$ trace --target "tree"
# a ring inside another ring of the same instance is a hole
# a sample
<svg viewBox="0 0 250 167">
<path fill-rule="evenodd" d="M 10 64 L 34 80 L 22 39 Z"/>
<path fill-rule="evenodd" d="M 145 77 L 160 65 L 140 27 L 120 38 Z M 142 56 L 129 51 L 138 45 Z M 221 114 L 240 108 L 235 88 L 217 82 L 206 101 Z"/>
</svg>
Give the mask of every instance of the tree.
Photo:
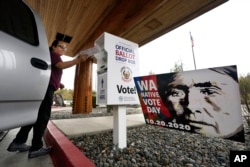
<svg viewBox="0 0 250 167">
<path fill-rule="evenodd" d="M 245 109 L 247 112 L 248 113 L 247 116 L 245 116 L 246 121 L 247 120 L 249 126 L 250 124 L 250 116 L 249 118 L 250 112 L 249 104 L 250 102 L 250 74 L 246 74 L 248 75 L 244 77 L 245 76 L 240 76 L 239 80 L 239 84 L 241 97 L 241 102 L 243 106 L 244 104 Z"/>
<path fill-rule="evenodd" d="M 66 100 L 73 101 L 73 91 L 75 90 L 69 89 L 60 89 L 56 91 L 55 90 L 55 94 L 60 94 L 62 96 L 63 100 Z M 92 93 L 92 105 L 95 109 L 96 105 L 96 93 L 94 90 Z"/>
<path fill-rule="evenodd" d="M 73 98 L 73 90 L 71 89 L 60 89 L 55 92 L 56 93 L 62 94 L 60 95 L 62 96 L 64 100 L 72 100 Z"/>
<path fill-rule="evenodd" d="M 149 75 L 154 75 L 155 73 L 151 70 L 149 73 Z"/>
<path fill-rule="evenodd" d="M 94 91 L 92 91 L 92 107 L 95 108 L 96 108 L 97 104 L 96 106 L 96 92 Z"/>
<path fill-rule="evenodd" d="M 180 64 L 179 64 L 175 62 L 175 64 L 173 68 L 169 70 L 171 71 L 169 72 L 182 72 L 183 71 L 183 67 L 182 63 Z"/>
</svg>

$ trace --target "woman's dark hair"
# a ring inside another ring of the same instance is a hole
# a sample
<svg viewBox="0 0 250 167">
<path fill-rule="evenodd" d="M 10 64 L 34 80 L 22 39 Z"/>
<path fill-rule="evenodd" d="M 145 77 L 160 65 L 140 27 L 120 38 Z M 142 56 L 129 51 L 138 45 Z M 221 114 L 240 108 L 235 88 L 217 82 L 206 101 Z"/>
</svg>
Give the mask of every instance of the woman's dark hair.
<svg viewBox="0 0 250 167">
<path fill-rule="evenodd" d="M 50 52 L 53 50 L 52 47 L 56 47 L 59 43 L 59 40 L 54 40 L 50 47 L 49 48 Z"/>
</svg>

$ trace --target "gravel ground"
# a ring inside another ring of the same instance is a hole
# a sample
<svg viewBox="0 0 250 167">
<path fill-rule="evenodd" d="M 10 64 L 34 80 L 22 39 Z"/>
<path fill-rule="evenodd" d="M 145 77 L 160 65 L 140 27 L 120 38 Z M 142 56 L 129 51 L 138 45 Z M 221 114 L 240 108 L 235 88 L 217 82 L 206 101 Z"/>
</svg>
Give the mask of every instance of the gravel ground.
<svg viewBox="0 0 250 167">
<path fill-rule="evenodd" d="M 229 167 L 229 160 L 230 150 L 250 150 L 250 136 L 248 127 L 245 129 L 246 133 L 245 137 L 247 141 L 244 143 L 236 142 L 229 140 L 225 140 L 218 138 L 209 138 L 198 134 L 194 134 L 171 129 L 148 125 L 144 125 L 139 127 L 128 128 L 127 133 L 127 147 L 123 149 L 119 149 L 117 146 L 113 145 L 113 140 L 112 131 L 93 135 L 84 135 L 80 137 L 73 137 L 69 139 L 90 159 L 95 163 L 97 167 Z M 112 115 L 112 112 L 108 113 L 104 110 L 94 110 L 91 114 L 72 114 L 68 111 L 52 112 L 51 119 L 58 119 L 100 116 Z M 140 113 L 142 112 L 138 109 L 127 109 L 127 114 Z"/>
</svg>

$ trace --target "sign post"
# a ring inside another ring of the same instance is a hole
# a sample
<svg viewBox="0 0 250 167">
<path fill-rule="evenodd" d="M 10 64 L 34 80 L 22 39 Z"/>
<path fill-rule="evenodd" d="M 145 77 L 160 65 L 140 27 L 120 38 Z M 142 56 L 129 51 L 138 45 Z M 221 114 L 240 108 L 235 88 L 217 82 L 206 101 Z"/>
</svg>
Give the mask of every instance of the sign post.
<svg viewBox="0 0 250 167">
<path fill-rule="evenodd" d="M 118 105 L 114 106 L 113 123 L 114 128 L 113 129 L 113 143 L 116 145 L 118 145 L 118 148 L 123 148 L 127 147 L 127 136 L 126 119 L 126 106 L 116 106 Z"/>
</svg>

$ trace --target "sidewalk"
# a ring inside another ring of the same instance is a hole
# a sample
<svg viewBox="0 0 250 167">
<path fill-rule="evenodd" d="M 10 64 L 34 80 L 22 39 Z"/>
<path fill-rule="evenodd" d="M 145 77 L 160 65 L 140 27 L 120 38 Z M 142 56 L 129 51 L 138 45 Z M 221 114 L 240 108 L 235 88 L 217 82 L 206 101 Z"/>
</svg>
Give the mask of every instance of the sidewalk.
<svg viewBox="0 0 250 167">
<path fill-rule="evenodd" d="M 53 149 L 50 155 L 47 155 L 32 159 L 28 159 L 27 152 L 20 153 L 18 152 L 9 152 L 6 150 L 9 144 L 15 136 L 19 128 L 10 130 L 0 143 L 0 166 L 7 167 L 59 167 L 63 166 L 68 167 L 79 167 L 84 165 L 84 167 L 92 167 L 95 165 L 87 159 L 81 151 L 77 148 L 68 140 L 67 136 L 80 136 L 84 134 L 88 134 L 99 133 L 104 131 L 108 131 L 113 129 L 113 116 L 107 116 L 103 117 L 99 117 L 79 118 L 71 119 L 51 120 L 48 125 L 45 135 L 44 139 L 46 144 L 52 145 Z M 127 127 L 139 126 L 145 124 L 143 114 L 131 114 L 126 116 L 126 120 Z M 30 133 L 28 143 L 29 145 L 32 138 L 32 133 Z M 59 108 L 52 110 L 61 110 Z M 70 108 L 61 108 L 63 110 Z"/>
<path fill-rule="evenodd" d="M 54 167 L 54 165 L 50 156 L 51 155 L 47 155 L 31 159 L 28 159 L 28 152 L 9 152 L 6 150 L 10 143 L 14 138 L 19 129 L 19 128 L 11 130 L 10 130 L 0 143 L 0 166 L 3 167 Z M 32 135 L 32 130 L 29 136 L 27 144 L 29 144 L 31 143 Z"/>
<path fill-rule="evenodd" d="M 94 117 L 84 118 L 68 119 L 56 120 L 52 120 L 52 121 L 65 135 L 70 137 L 73 136 L 80 136 L 84 134 L 89 134 L 98 133 L 111 130 L 113 129 L 113 116 L 106 116 L 104 117 Z M 127 122 L 126 120 L 127 127 L 131 127 L 138 126 L 145 124 L 145 120 L 144 119 L 143 114 L 129 114 L 131 115 L 126 115 Z"/>
</svg>

